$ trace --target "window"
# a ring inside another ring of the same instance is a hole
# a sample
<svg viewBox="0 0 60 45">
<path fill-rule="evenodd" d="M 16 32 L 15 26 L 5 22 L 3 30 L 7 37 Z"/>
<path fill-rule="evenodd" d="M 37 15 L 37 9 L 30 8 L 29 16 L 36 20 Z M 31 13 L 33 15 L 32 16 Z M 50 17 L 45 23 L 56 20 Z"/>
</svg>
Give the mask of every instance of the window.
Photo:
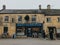
<svg viewBox="0 0 60 45">
<path fill-rule="evenodd" d="M 24 31 L 22 27 L 17 27 L 16 30 L 16 35 L 24 35 Z"/>
<path fill-rule="evenodd" d="M 58 28 L 57 31 L 57 33 L 60 33 L 60 28 Z"/>
<path fill-rule="evenodd" d="M 51 22 L 51 18 L 47 18 L 47 22 Z"/>
<path fill-rule="evenodd" d="M 5 21 L 9 21 L 9 17 L 7 16 L 5 16 Z"/>
<path fill-rule="evenodd" d="M 12 18 L 12 23 L 14 23 L 14 18 Z"/>
<path fill-rule="evenodd" d="M 33 22 L 36 21 L 36 15 L 34 15 L 33 14 L 32 19 Z"/>
<path fill-rule="evenodd" d="M 2 22 L 3 18 L 1 16 L 0 19 L 0 24 Z"/>
<path fill-rule="evenodd" d="M 3 22 L 3 18 L 1 16 L 0 19 L 0 27 L 3 23 L 1 22 Z"/>
<path fill-rule="evenodd" d="M 22 21 L 22 16 L 18 16 L 18 22 L 21 21 Z"/>
<path fill-rule="evenodd" d="M 57 38 L 60 38 L 60 28 L 57 28 Z"/>
<path fill-rule="evenodd" d="M 58 17 L 58 22 L 60 22 L 60 17 Z"/>
</svg>

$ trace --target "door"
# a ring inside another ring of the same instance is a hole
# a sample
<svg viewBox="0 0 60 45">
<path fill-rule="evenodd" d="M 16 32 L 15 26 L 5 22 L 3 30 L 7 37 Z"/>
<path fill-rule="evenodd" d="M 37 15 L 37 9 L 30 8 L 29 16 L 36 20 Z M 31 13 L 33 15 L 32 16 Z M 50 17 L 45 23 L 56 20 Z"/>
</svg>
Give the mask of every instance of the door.
<svg viewBox="0 0 60 45">
<path fill-rule="evenodd" d="M 27 37 L 32 37 L 32 29 L 31 28 L 27 28 Z"/>
<path fill-rule="evenodd" d="M 7 33 L 8 31 L 8 27 L 4 27 L 4 33 Z"/>
<path fill-rule="evenodd" d="M 55 31 L 55 27 L 51 27 L 47 28 L 49 29 L 49 36 L 51 40 L 53 40 L 55 36 L 54 34 L 56 30 Z"/>
</svg>

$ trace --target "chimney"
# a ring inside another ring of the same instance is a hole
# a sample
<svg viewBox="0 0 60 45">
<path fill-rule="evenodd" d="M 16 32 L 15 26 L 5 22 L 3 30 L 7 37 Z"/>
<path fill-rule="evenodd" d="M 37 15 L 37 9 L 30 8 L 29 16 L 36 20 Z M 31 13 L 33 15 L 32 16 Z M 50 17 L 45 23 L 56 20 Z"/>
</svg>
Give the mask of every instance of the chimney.
<svg viewBox="0 0 60 45">
<path fill-rule="evenodd" d="M 39 5 L 39 10 L 41 10 L 41 5 Z"/>
<path fill-rule="evenodd" d="M 50 5 L 47 5 L 47 9 L 51 9 Z"/>
<path fill-rule="evenodd" d="M 4 6 L 3 4 L 3 10 L 7 9 L 6 8 L 5 4 Z"/>
</svg>

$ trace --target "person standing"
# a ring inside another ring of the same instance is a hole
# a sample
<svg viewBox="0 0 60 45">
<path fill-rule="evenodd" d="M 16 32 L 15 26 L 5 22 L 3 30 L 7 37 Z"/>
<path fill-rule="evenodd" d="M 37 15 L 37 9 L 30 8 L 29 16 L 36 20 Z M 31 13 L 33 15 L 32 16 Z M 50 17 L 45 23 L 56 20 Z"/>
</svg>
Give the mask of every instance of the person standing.
<svg viewBox="0 0 60 45">
<path fill-rule="evenodd" d="M 46 39 L 45 38 L 45 32 L 46 31 L 42 30 L 42 38 Z"/>
<path fill-rule="evenodd" d="M 50 30 L 50 39 L 53 40 L 53 32 L 54 31 Z"/>
</svg>

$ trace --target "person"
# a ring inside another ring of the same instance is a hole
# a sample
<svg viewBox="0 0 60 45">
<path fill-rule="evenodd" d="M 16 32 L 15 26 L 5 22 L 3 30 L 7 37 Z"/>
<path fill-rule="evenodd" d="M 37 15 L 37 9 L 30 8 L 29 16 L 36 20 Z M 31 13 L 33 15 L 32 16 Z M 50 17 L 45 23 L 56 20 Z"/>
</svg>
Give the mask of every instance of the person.
<svg viewBox="0 0 60 45">
<path fill-rule="evenodd" d="M 17 38 L 16 37 L 16 34 L 13 34 L 13 39 Z"/>
<path fill-rule="evenodd" d="M 34 39 L 35 38 L 37 38 L 37 33 L 35 31 L 33 34 Z"/>
<path fill-rule="evenodd" d="M 53 32 L 54 31 L 50 30 L 50 39 L 53 40 Z"/>
<path fill-rule="evenodd" d="M 42 36 L 45 40 L 45 32 L 46 31 L 42 30 Z"/>
<path fill-rule="evenodd" d="M 32 37 L 36 38 L 37 36 L 37 32 L 35 31 L 32 32 Z"/>
</svg>

